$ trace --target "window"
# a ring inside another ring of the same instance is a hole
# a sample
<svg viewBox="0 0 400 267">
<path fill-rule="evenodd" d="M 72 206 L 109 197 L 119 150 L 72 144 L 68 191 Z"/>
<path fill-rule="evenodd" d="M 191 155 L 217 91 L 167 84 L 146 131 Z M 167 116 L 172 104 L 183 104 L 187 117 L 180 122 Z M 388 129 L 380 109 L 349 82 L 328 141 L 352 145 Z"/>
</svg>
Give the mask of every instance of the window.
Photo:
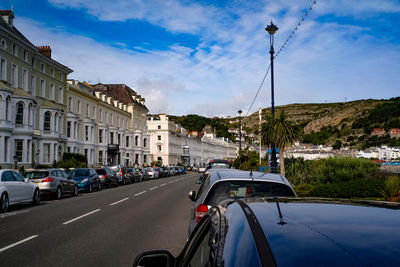
<svg viewBox="0 0 400 267">
<path fill-rule="evenodd" d="M 89 104 L 86 104 L 86 117 L 90 117 L 89 116 L 90 107 Z"/>
<path fill-rule="evenodd" d="M 16 117 L 15 124 L 20 125 L 24 124 L 23 123 L 24 110 L 24 106 L 23 102 L 18 102 L 16 106 Z"/>
<path fill-rule="evenodd" d="M 8 160 L 9 155 L 8 154 L 8 149 L 9 137 L 5 136 L 4 139 L 5 137 L 4 142 L 4 161 L 7 162 Z"/>
<path fill-rule="evenodd" d="M 161 145 L 156 146 L 158 147 L 158 152 L 161 152 L 162 150 L 162 149 Z"/>
<path fill-rule="evenodd" d="M 96 107 L 93 107 L 92 110 L 92 115 L 93 119 L 96 119 Z"/>
<path fill-rule="evenodd" d="M 158 125 L 158 129 L 161 129 L 161 125 Z"/>
<path fill-rule="evenodd" d="M 67 137 L 70 138 L 71 136 L 71 121 L 67 121 L 67 130 L 66 128 L 67 132 Z"/>
<path fill-rule="evenodd" d="M 143 155 L 143 162 L 146 163 L 147 163 L 147 155 Z"/>
<path fill-rule="evenodd" d="M 78 138 L 77 137 L 77 130 L 78 132 L 77 122 L 74 122 L 74 139 Z"/>
<path fill-rule="evenodd" d="M 55 100 L 54 91 L 54 84 L 50 84 L 50 98 L 51 100 Z"/>
<path fill-rule="evenodd" d="M 81 113 L 81 103 L 78 99 L 77 109 L 77 113 Z"/>
<path fill-rule="evenodd" d="M 118 134 L 117 137 L 117 144 L 120 145 L 121 145 L 120 141 L 121 143 L 121 134 Z"/>
<path fill-rule="evenodd" d="M 16 88 L 17 86 L 18 88 L 18 68 L 16 64 L 12 64 L 11 71 L 11 85 Z"/>
<path fill-rule="evenodd" d="M 144 138 L 143 141 L 143 147 L 146 147 L 147 145 L 147 138 Z"/>
<path fill-rule="evenodd" d="M 99 119 L 101 123 L 103 119 L 103 114 L 101 108 L 99 111 Z"/>
<path fill-rule="evenodd" d="M 7 80 L 6 71 L 6 60 L 2 58 L 0 60 L 0 80 L 4 80 L 5 81 Z"/>
<path fill-rule="evenodd" d="M 43 145 L 44 149 L 44 162 L 49 163 L 50 163 L 51 159 L 50 160 L 51 152 L 50 144 L 45 144 Z"/>
<path fill-rule="evenodd" d="M 68 110 L 71 111 L 72 111 L 73 107 L 73 101 L 72 97 L 69 97 L 68 102 Z"/>
<path fill-rule="evenodd" d="M 37 76 L 33 75 L 31 77 L 31 82 L 32 86 L 31 84 L 32 90 L 32 96 L 36 96 L 36 77 Z"/>
<path fill-rule="evenodd" d="M 113 114 L 110 114 L 110 123 L 112 126 L 113 122 Z"/>
<path fill-rule="evenodd" d="M 103 151 L 101 150 L 100 149 L 99 154 L 98 163 L 102 165 L 103 163 Z"/>
<path fill-rule="evenodd" d="M 63 103 L 63 88 L 61 87 L 59 87 L 58 97 L 59 103 Z"/>
<path fill-rule="evenodd" d="M 54 68 L 53 70 L 51 67 L 50 72 L 51 77 L 54 77 Z"/>
<path fill-rule="evenodd" d="M 88 141 L 89 139 L 89 126 L 85 125 L 85 141 Z"/>
<path fill-rule="evenodd" d="M 23 69 L 22 72 L 22 88 L 25 89 L 23 90 L 27 92 L 28 90 L 28 71 L 25 69 Z"/>
<path fill-rule="evenodd" d="M 138 141 L 139 137 L 137 136 L 135 136 L 135 146 L 138 146 Z"/>
<path fill-rule="evenodd" d="M 15 140 L 15 154 L 18 158 L 18 162 L 22 162 L 23 148 L 23 140 Z"/>
<path fill-rule="evenodd" d="M 139 162 L 139 154 L 135 154 L 135 164 L 138 164 Z"/>
<path fill-rule="evenodd" d="M 29 126 L 33 125 L 33 122 L 31 121 L 32 119 L 33 108 L 32 104 L 33 103 L 29 104 L 28 113 L 28 125 L 31 125 Z"/>
<path fill-rule="evenodd" d="M 44 73 L 45 71 L 45 67 L 43 63 L 41 63 L 41 72 Z"/>
<path fill-rule="evenodd" d="M 103 129 L 99 129 L 99 143 L 103 143 Z"/>
<path fill-rule="evenodd" d="M 90 131 L 90 141 L 93 141 L 94 139 L 94 128 L 95 127 L 91 126 Z"/>
<path fill-rule="evenodd" d="M 113 144 L 114 142 L 114 133 L 112 132 L 110 132 L 110 144 Z"/>
<path fill-rule="evenodd" d="M 24 50 L 23 57 L 25 62 L 28 62 L 28 54 L 26 50 Z"/>
<path fill-rule="evenodd" d="M 60 81 L 63 81 L 63 75 L 61 71 L 59 74 L 59 77 Z"/>
<path fill-rule="evenodd" d="M 129 147 L 129 136 L 126 136 L 126 147 Z"/>
<path fill-rule="evenodd" d="M 8 49 L 7 48 L 6 42 L 3 38 L 1 41 L 1 48 L 4 50 Z"/>
<path fill-rule="evenodd" d="M 32 68 L 35 69 L 36 69 L 35 62 L 35 60 L 32 56 L 31 60 Z"/>
<path fill-rule="evenodd" d="M 12 50 L 12 54 L 17 57 L 18 55 L 18 48 L 15 43 L 14 45 L 13 43 Z"/>
<path fill-rule="evenodd" d="M 157 138 L 160 142 L 161 140 L 161 135 L 158 135 Z"/>
<path fill-rule="evenodd" d="M 7 97 L 6 100 L 5 115 L 6 122 L 8 120 L 9 120 L 10 103 L 11 101 L 10 102 L 10 97 Z"/>
<path fill-rule="evenodd" d="M 40 95 L 41 97 L 45 97 L 45 81 L 41 79 L 40 82 Z"/>
<path fill-rule="evenodd" d="M 48 111 L 44 113 L 44 131 L 50 131 L 51 119 L 51 115 L 49 111 Z"/>
</svg>

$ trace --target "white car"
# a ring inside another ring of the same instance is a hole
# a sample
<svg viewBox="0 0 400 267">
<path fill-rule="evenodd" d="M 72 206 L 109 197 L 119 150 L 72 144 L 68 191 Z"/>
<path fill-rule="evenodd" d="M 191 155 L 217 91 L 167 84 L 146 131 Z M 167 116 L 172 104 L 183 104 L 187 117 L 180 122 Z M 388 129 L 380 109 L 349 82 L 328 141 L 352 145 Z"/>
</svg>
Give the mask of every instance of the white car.
<svg viewBox="0 0 400 267">
<path fill-rule="evenodd" d="M 154 179 L 159 178 L 159 174 L 157 170 L 157 168 L 149 168 L 147 172 L 150 178 L 150 179 Z"/>
<path fill-rule="evenodd" d="M 40 204 L 40 192 L 38 187 L 39 186 L 25 178 L 20 174 L 12 170 L 4 169 L 6 170 L 0 170 L 0 212 L 6 212 L 9 208 L 10 204 L 11 205 L 22 203 L 30 203 L 34 205 Z"/>
</svg>

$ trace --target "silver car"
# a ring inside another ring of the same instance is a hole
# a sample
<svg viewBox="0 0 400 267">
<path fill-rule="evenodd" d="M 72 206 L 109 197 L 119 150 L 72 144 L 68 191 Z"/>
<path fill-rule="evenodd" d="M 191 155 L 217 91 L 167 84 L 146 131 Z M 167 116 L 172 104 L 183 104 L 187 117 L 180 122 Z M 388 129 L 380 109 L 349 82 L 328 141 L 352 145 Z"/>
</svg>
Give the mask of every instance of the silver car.
<svg viewBox="0 0 400 267">
<path fill-rule="evenodd" d="M 262 197 L 295 197 L 296 193 L 286 178 L 279 174 L 243 171 L 223 168 L 225 169 L 210 169 L 209 172 L 203 180 L 198 179 L 197 183 L 202 183 L 197 193 L 194 191 L 189 192 L 189 198 L 195 202 L 191 210 L 191 216 L 189 224 L 189 236 L 197 224 L 208 211 L 210 207 L 220 204 L 221 201 L 228 199 Z"/>
<path fill-rule="evenodd" d="M 25 177 L 39 186 L 42 196 L 50 196 L 56 199 L 61 199 L 63 194 L 70 194 L 74 196 L 78 196 L 78 185 L 74 180 L 69 177 L 67 173 L 59 169 L 42 169 L 36 170 L 26 172 Z"/>
</svg>

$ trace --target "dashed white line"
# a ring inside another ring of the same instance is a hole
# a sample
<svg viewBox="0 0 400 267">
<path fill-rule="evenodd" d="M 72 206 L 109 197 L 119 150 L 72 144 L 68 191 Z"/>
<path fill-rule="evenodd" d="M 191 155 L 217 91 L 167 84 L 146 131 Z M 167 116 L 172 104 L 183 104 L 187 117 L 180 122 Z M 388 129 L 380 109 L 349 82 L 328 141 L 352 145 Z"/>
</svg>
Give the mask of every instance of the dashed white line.
<svg viewBox="0 0 400 267">
<path fill-rule="evenodd" d="M 18 242 L 12 244 L 8 246 L 4 247 L 0 249 L 0 252 L 2 252 L 8 249 L 23 243 L 35 238 L 39 236 L 38 235 L 35 235 L 31 236 Z"/>
<path fill-rule="evenodd" d="M 175 179 L 174 181 L 179 181 L 179 179 Z"/>
<path fill-rule="evenodd" d="M 151 188 L 148 190 L 153 190 L 159 187 L 157 186 Z"/>
<path fill-rule="evenodd" d="M 175 181 L 170 181 L 167 183 L 173 183 Z"/>
<path fill-rule="evenodd" d="M 102 209 L 98 209 L 96 210 L 95 210 L 80 216 L 68 221 L 63 223 L 65 225 L 75 221 L 89 215 L 99 211 Z"/>
<path fill-rule="evenodd" d="M 31 211 L 29 210 L 23 210 L 19 211 L 9 212 L 1 214 L 0 213 L 0 218 L 3 218 L 16 215 L 25 213 Z"/>
<path fill-rule="evenodd" d="M 128 198 L 125 198 L 116 202 L 115 202 L 109 205 L 111 206 L 115 205 L 124 201 L 128 200 L 130 198 L 126 197 Z"/>
<path fill-rule="evenodd" d="M 168 184 L 166 183 L 162 183 L 164 184 L 160 184 L 160 186 L 164 186 Z"/>
<path fill-rule="evenodd" d="M 137 196 L 145 193 L 147 191 L 143 191 L 141 192 L 134 195 L 135 196 Z"/>
</svg>

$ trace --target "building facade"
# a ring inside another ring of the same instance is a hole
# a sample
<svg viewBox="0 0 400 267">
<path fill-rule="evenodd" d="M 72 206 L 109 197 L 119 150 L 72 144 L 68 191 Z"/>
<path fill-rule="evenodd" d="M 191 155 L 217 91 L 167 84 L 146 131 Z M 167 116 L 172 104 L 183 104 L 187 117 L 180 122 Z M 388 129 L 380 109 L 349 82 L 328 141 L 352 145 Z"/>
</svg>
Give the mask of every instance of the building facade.
<svg viewBox="0 0 400 267">
<path fill-rule="evenodd" d="M 16 163 L 20 166 L 31 167 L 43 164 L 52 164 L 60 159 L 64 150 L 67 139 L 65 133 L 65 106 L 66 76 L 73 71 L 51 58 L 51 48 L 47 46 L 35 46 L 13 26 L 14 13 L 10 10 L 1 10 L 0 29 L 0 166 L 10 168 Z"/>
<path fill-rule="evenodd" d="M 167 165 L 171 166 L 181 164 L 200 166 L 207 164 L 211 159 L 235 159 L 237 154 L 237 145 L 230 142 L 223 138 L 217 138 L 215 133 L 205 133 L 202 137 L 190 135 L 185 128 L 169 120 L 168 116 L 164 114 L 161 114 L 157 116 L 150 116 L 147 121 L 148 131 L 150 138 L 152 160 L 161 162 L 162 165 Z"/>
</svg>

